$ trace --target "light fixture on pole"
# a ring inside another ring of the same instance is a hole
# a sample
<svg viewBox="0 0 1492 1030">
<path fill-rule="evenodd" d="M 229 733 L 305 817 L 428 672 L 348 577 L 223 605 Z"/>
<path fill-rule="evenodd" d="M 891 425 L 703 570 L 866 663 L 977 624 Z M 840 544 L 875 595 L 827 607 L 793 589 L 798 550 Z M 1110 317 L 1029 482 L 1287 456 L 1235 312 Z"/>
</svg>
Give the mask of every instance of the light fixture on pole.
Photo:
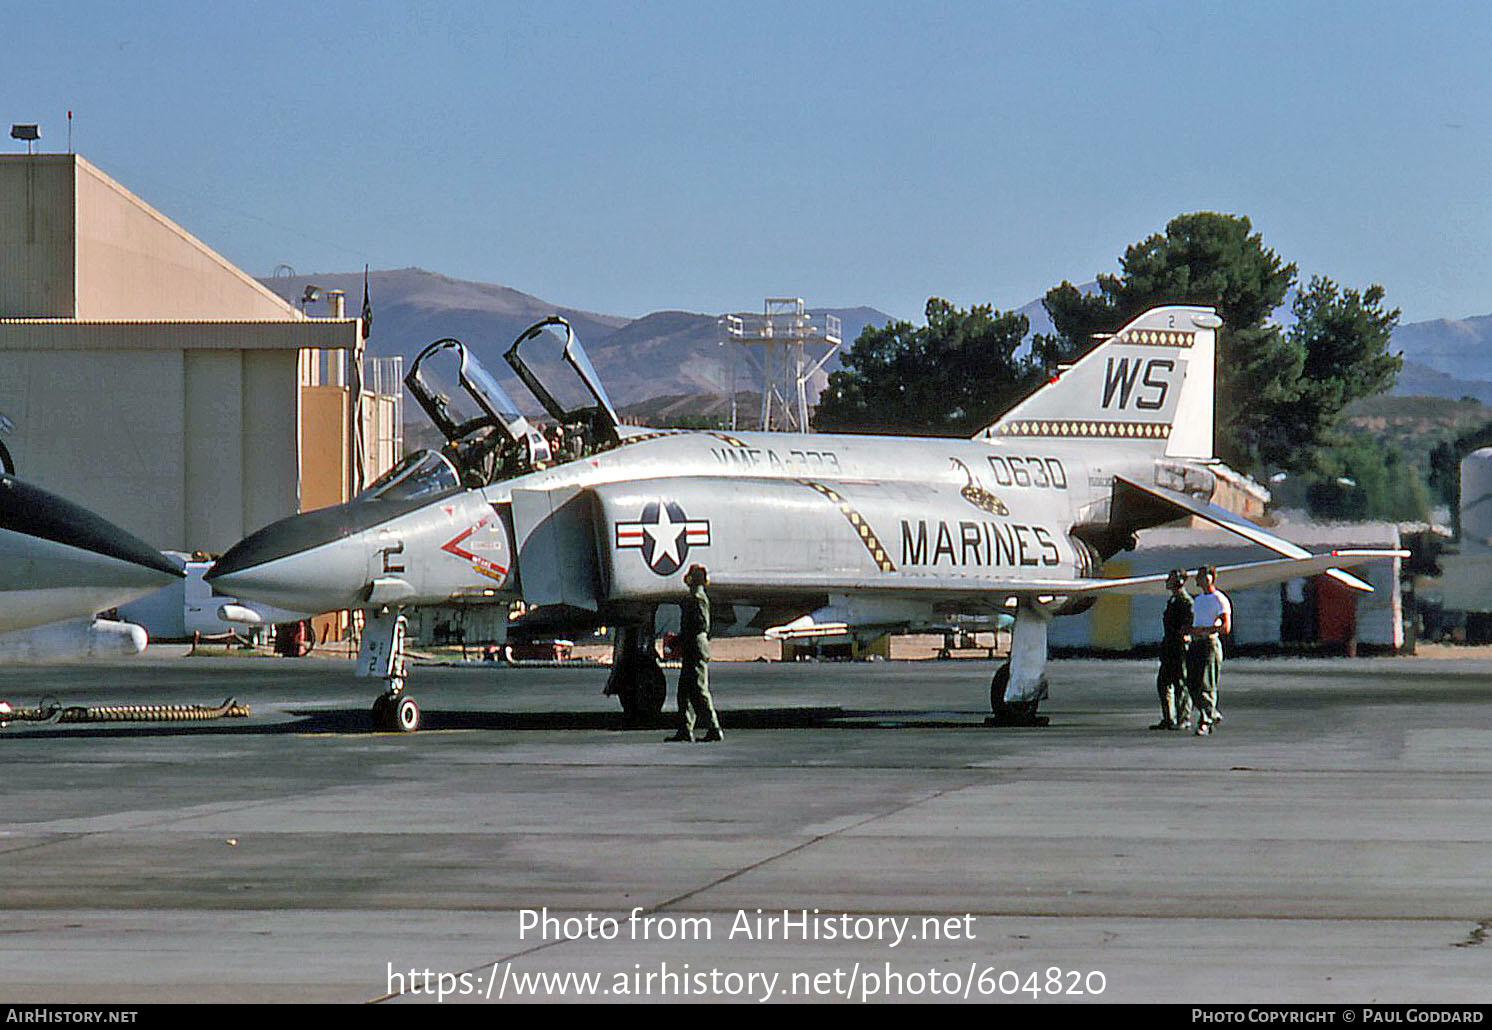
<svg viewBox="0 0 1492 1030">
<path fill-rule="evenodd" d="M 10 134 L 13 139 L 21 140 L 27 142 L 28 148 L 28 155 L 34 153 L 34 144 L 40 138 L 39 126 L 35 124 L 12 124 Z"/>
</svg>

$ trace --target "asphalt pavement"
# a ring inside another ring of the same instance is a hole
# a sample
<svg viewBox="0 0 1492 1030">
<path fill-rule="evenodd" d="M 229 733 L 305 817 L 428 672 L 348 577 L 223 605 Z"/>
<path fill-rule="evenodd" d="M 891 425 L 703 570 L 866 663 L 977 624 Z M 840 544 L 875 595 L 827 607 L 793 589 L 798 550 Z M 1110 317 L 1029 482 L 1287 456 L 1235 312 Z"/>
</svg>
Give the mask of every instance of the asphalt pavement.
<svg viewBox="0 0 1492 1030">
<path fill-rule="evenodd" d="M 720 744 L 664 744 L 672 724 L 631 725 L 601 692 L 604 670 L 416 667 L 409 689 L 425 708 L 425 729 L 412 735 L 370 733 L 367 715 L 375 690 L 338 660 L 183 656 L 157 648 L 128 664 L 0 669 L 0 699 L 27 706 L 48 694 L 63 704 L 215 704 L 232 695 L 253 714 L 211 723 L 14 725 L 0 731 L 0 1002 L 334 1001 L 390 1004 L 572 1000 L 1180 1002 L 1486 1002 L 1492 981 L 1492 662 L 1412 659 L 1228 661 L 1222 679 L 1223 726 L 1209 739 L 1145 729 L 1156 718 L 1153 664 L 1133 661 L 1054 661 L 1046 729 L 987 729 L 989 662 L 716 663 L 710 676 L 727 738 Z"/>
</svg>

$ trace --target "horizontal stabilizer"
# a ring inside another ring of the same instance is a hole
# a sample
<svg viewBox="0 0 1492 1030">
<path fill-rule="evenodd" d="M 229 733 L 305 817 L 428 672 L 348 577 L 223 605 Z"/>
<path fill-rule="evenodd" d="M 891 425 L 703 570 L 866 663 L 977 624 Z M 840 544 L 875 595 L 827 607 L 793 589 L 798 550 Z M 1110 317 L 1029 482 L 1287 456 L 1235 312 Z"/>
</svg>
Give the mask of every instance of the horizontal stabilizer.
<svg viewBox="0 0 1492 1030">
<path fill-rule="evenodd" d="M 1115 477 L 1116 505 L 1125 503 L 1125 491 L 1138 492 L 1141 500 L 1158 501 L 1170 506 L 1178 516 L 1193 515 L 1278 554 L 1291 559 L 1305 559 L 1313 557 L 1311 552 L 1285 539 L 1270 533 L 1240 516 L 1207 501 L 1200 500 L 1179 492 L 1156 486 L 1144 486 L 1122 477 Z M 1324 573 L 1355 591 L 1371 592 L 1372 587 L 1356 577 L 1341 571 L 1339 566 L 1329 566 Z M 1374 552 L 1376 556 L 1388 557 L 1397 555 L 1401 552 Z M 1298 575 L 1314 575 L 1309 572 Z"/>
</svg>

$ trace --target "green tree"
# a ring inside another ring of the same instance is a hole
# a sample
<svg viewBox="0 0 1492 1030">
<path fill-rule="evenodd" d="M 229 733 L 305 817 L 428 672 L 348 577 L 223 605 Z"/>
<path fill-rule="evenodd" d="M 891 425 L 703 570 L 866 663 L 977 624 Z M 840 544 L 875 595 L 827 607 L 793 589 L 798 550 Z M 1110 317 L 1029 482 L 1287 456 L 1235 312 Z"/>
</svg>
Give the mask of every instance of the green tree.
<svg viewBox="0 0 1492 1030">
<path fill-rule="evenodd" d="M 1481 448 L 1492 446 L 1492 422 L 1464 433 L 1453 441 L 1444 441 L 1436 445 L 1430 453 L 1430 484 L 1447 506 L 1451 515 L 1455 536 L 1459 539 L 1461 535 L 1460 515 L 1461 497 L 1460 464 L 1464 457 Z"/>
<path fill-rule="evenodd" d="M 935 297 L 928 301 L 926 327 L 901 322 L 863 330 L 821 397 L 813 422 L 818 430 L 964 436 L 984 426 L 1046 379 L 1058 365 L 1071 364 L 1093 347 L 1097 337 L 1113 333 L 1153 306 L 1194 303 L 1215 308 L 1225 323 L 1218 336 L 1216 435 L 1218 456 L 1243 473 L 1282 468 L 1301 473 L 1325 469 L 1323 449 L 1339 442 L 1332 434 L 1347 403 L 1390 387 L 1402 362 L 1386 349 L 1400 312 L 1383 308 L 1384 289 L 1345 290 L 1327 278 L 1315 277 L 1293 302 L 1294 326 L 1287 332 L 1270 320 L 1296 282 L 1297 267 L 1266 247 L 1247 217 L 1201 212 L 1172 218 L 1164 230 L 1128 248 L 1120 260 L 1121 275 L 1099 275 L 1097 294 L 1087 294 L 1065 281 L 1043 298 L 1055 332 L 1034 337 L 1028 357 L 1016 357 L 1029 324 L 1023 316 L 980 305 L 965 311 Z"/>
<path fill-rule="evenodd" d="M 1429 486 L 1454 515 L 1458 512 L 1460 496 L 1459 465 L 1461 456 L 1454 442 L 1442 441 L 1434 446 L 1430 453 Z"/>
<path fill-rule="evenodd" d="M 926 307 L 927 324 L 919 328 L 903 320 L 878 328 L 867 325 L 843 359 L 844 368 L 833 373 L 811 420 L 820 431 L 872 432 L 912 435 L 969 435 L 987 425 L 1038 381 L 1039 372 L 1031 362 L 1015 356 L 1030 328 L 1027 317 L 981 305 L 962 311 L 943 299 L 930 298 Z"/>
<path fill-rule="evenodd" d="M 1375 518 L 1399 521 L 1424 521 L 1429 517 L 1429 492 L 1417 468 L 1405 461 L 1397 451 L 1383 447 L 1370 437 L 1352 436 L 1320 453 L 1320 472 L 1308 486 L 1306 497 L 1308 509 L 1314 517 L 1324 519 L 1362 519 Z"/>
<path fill-rule="evenodd" d="M 1114 332 L 1147 309 L 1162 304 L 1200 304 L 1215 307 L 1224 322 L 1218 341 L 1216 419 L 1218 455 L 1240 471 L 1255 473 L 1274 467 L 1304 472 L 1325 468 L 1323 450 L 1336 443 L 1333 433 L 1348 402 L 1389 389 L 1403 362 L 1387 350 L 1400 312 L 1383 308 L 1384 289 L 1376 284 L 1363 291 L 1341 288 L 1329 279 L 1314 276 L 1291 304 L 1295 323 L 1288 332 L 1269 321 L 1296 281 L 1297 268 L 1266 248 L 1247 217 L 1202 212 L 1175 217 L 1163 231 L 1129 248 L 1121 259 L 1121 276 L 1099 276 L 1097 295 L 1085 295 L 1067 281 L 1047 293 L 1044 303 L 1057 331 L 1034 341 L 1033 356 L 1046 368 L 1073 362 L 1090 348 L 1096 335 Z"/>
<path fill-rule="evenodd" d="M 1374 285 L 1363 291 L 1339 288 L 1335 282 L 1318 276 L 1299 292 L 1291 307 L 1296 320 L 1287 337 L 1305 356 L 1295 387 L 1296 397 L 1275 410 L 1274 434 L 1296 461 L 1276 463 L 1284 467 L 1306 468 L 1320 446 L 1332 443 L 1344 408 L 1355 399 L 1384 392 L 1393 385 L 1402 366 L 1402 358 L 1388 350 L 1400 311 L 1383 309 L 1383 287 Z"/>
<path fill-rule="evenodd" d="M 1095 335 L 1113 333 L 1149 308 L 1167 304 L 1197 304 L 1215 308 L 1225 324 L 1218 337 L 1216 436 L 1219 456 L 1242 472 L 1258 471 L 1267 465 L 1293 466 L 1292 442 L 1280 433 L 1279 412 L 1300 397 L 1299 382 L 1307 360 L 1304 345 L 1268 321 L 1295 281 L 1297 269 L 1264 246 L 1247 217 L 1203 212 L 1176 217 L 1160 232 L 1128 248 L 1120 261 L 1121 276 L 1099 275 L 1097 295 L 1085 295 L 1068 281 L 1048 292 L 1043 302 L 1057 331 L 1034 341 L 1033 354 L 1048 369 L 1059 363 L 1070 363 L 1093 347 Z"/>
</svg>

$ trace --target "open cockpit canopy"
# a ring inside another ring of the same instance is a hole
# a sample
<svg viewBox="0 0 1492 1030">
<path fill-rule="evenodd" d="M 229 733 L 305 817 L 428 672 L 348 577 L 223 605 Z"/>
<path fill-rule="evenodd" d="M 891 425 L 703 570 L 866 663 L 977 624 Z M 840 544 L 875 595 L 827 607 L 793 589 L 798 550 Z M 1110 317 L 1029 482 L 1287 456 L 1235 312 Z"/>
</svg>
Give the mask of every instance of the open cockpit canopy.
<svg viewBox="0 0 1492 1030">
<path fill-rule="evenodd" d="M 588 357 L 570 325 L 556 314 L 528 328 L 505 353 L 504 358 L 535 398 L 558 425 L 583 427 L 591 450 L 605 449 L 617 443 L 619 419 Z"/>
<path fill-rule="evenodd" d="M 454 443 L 490 428 L 498 428 L 511 442 L 526 439 L 531 427 L 507 393 L 458 340 L 448 338 L 430 344 L 415 359 L 404 381 L 415 399 L 447 439 Z"/>
<path fill-rule="evenodd" d="M 457 339 L 447 338 L 428 345 L 415 359 L 404 381 L 408 390 L 448 442 L 444 450 L 466 486 L 476 486 L 520 474 L 551 460 L 547 444 L 496 380 Z"/>
<path fill-rule="evenodd" d="M 505 359 L 554 424 L 541 432 L 531 423 L 496 379 L 460 341 L 449 337 L 428 345 L 415 359 L 404 381 L 408 390 L 448 442 L 443 452 L 461 482 L 475 487 L 609 448 L 619 442 L 618 418 L 589 359 L 568 323 L 556 315 L 527 328 L 506 352 Z"/>
</svg>

